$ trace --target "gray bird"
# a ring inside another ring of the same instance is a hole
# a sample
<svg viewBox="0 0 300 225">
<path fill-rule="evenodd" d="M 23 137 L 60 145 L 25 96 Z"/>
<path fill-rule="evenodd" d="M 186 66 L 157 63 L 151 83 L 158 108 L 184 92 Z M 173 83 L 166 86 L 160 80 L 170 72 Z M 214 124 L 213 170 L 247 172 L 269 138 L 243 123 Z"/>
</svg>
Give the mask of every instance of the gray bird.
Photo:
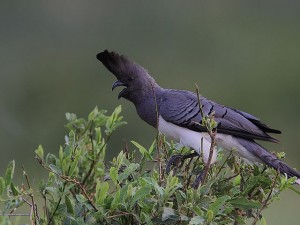
<svg viewBox="0 0 300 225">
<path fill-rule="evenodd" d="M 203 155 L 204 164 L 208 162 L 211 139 L 205 127 L 201 126 L 202 117 L 199 108 L 197 95 L 191 91 L 167 89 L 160 87 L 150 75 L 146 69 L 122 55 L 106 50 L 96 56 L 110 72 L 114 74 L 117 79 L 112 86 L 112 90 L 119 86 L 126 87 L 119 93 L 118 98 L 122 97 L 132 102 L 135 106 L 137 112 L 141 119 L 157 129 L 166 136 L 194 150 L 199 154 Z M 234 149 L 236 154 L 241 157 L 248 163 L 263 163 L 274 168 L 289 177 L 295 177 L 300 178 L 300 173 L 290 167 L 257 143 L 254 140 L 260 140 L 272 142 L 278 142 L 278 140 L 270 136 L 268 133 L 280 134 L 280 131 L 269 127 L 263 123 L 256 117 L 248 113 L 216 103 L 201 96 L 200 99 L 204 115 L 214 114 L 214 118 L 217 123 L 216 145 L 224 149 L 229 150 Z M 216 150 L 215 148 L 210 163 L 216 162 Z M 300 183 L 300 179 L 297 179 L 297 183 Z"/>
</svg>

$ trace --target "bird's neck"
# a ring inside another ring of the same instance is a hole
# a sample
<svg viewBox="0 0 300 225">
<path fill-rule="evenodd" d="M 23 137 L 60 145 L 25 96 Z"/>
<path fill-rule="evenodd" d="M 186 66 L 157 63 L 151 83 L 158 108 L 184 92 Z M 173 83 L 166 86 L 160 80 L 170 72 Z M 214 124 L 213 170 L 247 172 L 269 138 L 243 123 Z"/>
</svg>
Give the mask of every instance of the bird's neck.
<svg viewBox="0 0 300 225">
<path fill-rule="evenodd" d="M 149 124 L 154 127 L 157 127 L 158 120 L 159 114 L 159 103 L 161 94 L 164 90 L 164 89 L 157 85 L 158 86 L 153 87 L 152 92 L 147 95 L 142 96 L 141 101 L 134 103 L 136 108 L 137 112 L 141 118 L 142 119 Z"/>
</svg>

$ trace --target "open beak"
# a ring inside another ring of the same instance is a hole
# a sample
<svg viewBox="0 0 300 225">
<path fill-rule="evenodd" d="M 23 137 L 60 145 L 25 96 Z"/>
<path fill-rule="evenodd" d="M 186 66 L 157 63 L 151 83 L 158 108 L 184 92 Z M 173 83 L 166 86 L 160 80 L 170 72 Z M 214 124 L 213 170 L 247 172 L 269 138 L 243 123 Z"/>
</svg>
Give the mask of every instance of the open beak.
<svg viewBox="0 0 300 225">
<path fill-rule="evenodd" d="M 118 80 L 114 82 L 112 86 L 112 92 L 116 87 L 121 86 L 126 86 L 124 83 L 119 80 Z"/>
<path fill-rule="evenodd" d="M 112 86 L 112 91 L 117 87 L 122 86 L 126 87 L 119 93 L 118 98 L 119 99 L 125 95 L 126 93 L 127 95 L 127 85 L 124 83 L 118 80 L 114 82 Z"/>
</svg>

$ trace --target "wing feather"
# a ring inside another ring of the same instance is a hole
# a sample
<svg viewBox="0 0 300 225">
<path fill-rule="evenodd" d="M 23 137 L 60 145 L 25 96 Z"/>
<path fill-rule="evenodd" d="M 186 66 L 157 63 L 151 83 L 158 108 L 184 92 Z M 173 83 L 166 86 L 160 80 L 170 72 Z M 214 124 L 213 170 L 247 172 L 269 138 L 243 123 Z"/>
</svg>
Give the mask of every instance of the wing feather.
<svg viewBox="0 0 300 225">
<path fill-rule="evenodd" d="M 262 123 L 261 123 L 259 119 L 245 112 L 230 108 L 214 102 L 203 97 L 200 98 L 204 115 L 210 115 L 214 112 L 214 120 L 218 123 L 217 132 L 231 135 L 248 139 L 255 139 L 274 142 L 279 142 L 275 139 L 266 133 L 280 133 L 280 131 L 273 129 Z M 173 90 L 167 89 L 162 95 L 160 101 L 159 114 L 167 121 L 182 127 L 201 132 L 207 131 L 204 127 L 200 125 L 202 121 L 200 110 L 197 97 L 195 93 L 184 91 Z"/>
</svg>

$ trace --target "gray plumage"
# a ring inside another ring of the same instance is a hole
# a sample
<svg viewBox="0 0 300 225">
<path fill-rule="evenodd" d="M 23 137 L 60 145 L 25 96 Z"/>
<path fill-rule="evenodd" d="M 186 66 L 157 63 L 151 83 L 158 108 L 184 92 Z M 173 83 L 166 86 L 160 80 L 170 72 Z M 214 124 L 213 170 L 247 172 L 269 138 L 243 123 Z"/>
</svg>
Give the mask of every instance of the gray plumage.
<svg viewBox="0 0 300 225">
<path fill-rule="evenodd" d="M 157 128 L 164 133 L 172 138 L 176 139 L 188 147 L 199 146 L 190 138 L 194 135 L 203 135 L 207 132 L 204 127 L 199 125 L 202 119 L 196 94 L 188 91 L 182 90 L 165 89 L 159 86 L 155 81 L 143 67 L 116 53 L 105 50 L 97 55 L 97 59 L 102 62 L 105 67 L 116 76 L 117 80 L 113 85 L 112 90 L 118 86 L 126 87 L 119 93 L 118 98 L 122 97 L 130 101 L 135 105 L 138 115 L 146 122 L 152 126 Z M 235 109 L 227 107 L 202 97 L 200 99 L 203 109 L 204 114 L 207 115 L 214 113 L 214 118 L 217 123 L 217 134 L 220 134 L 217 138 L 217 145 L 227 148 L 240 148 L 237 154 L 249 160 L 266 164 L 278 170 L 282 173 L 286 173 L 290 177 L 295 176 L 300 178 L 300 174 L 254 141 L 259 140 L 274 142 L 279 142 L 267 133 L 281 134 L 279 130 L 273 129 L 264 124 L 257 118 L 245 112 Z M 172 129 L 178 130 L 174 133 Z M 195 149 L 198 153 L 200 149 Z M 189 132 L 184 134 L 181 132 Z"/>
</svg>

